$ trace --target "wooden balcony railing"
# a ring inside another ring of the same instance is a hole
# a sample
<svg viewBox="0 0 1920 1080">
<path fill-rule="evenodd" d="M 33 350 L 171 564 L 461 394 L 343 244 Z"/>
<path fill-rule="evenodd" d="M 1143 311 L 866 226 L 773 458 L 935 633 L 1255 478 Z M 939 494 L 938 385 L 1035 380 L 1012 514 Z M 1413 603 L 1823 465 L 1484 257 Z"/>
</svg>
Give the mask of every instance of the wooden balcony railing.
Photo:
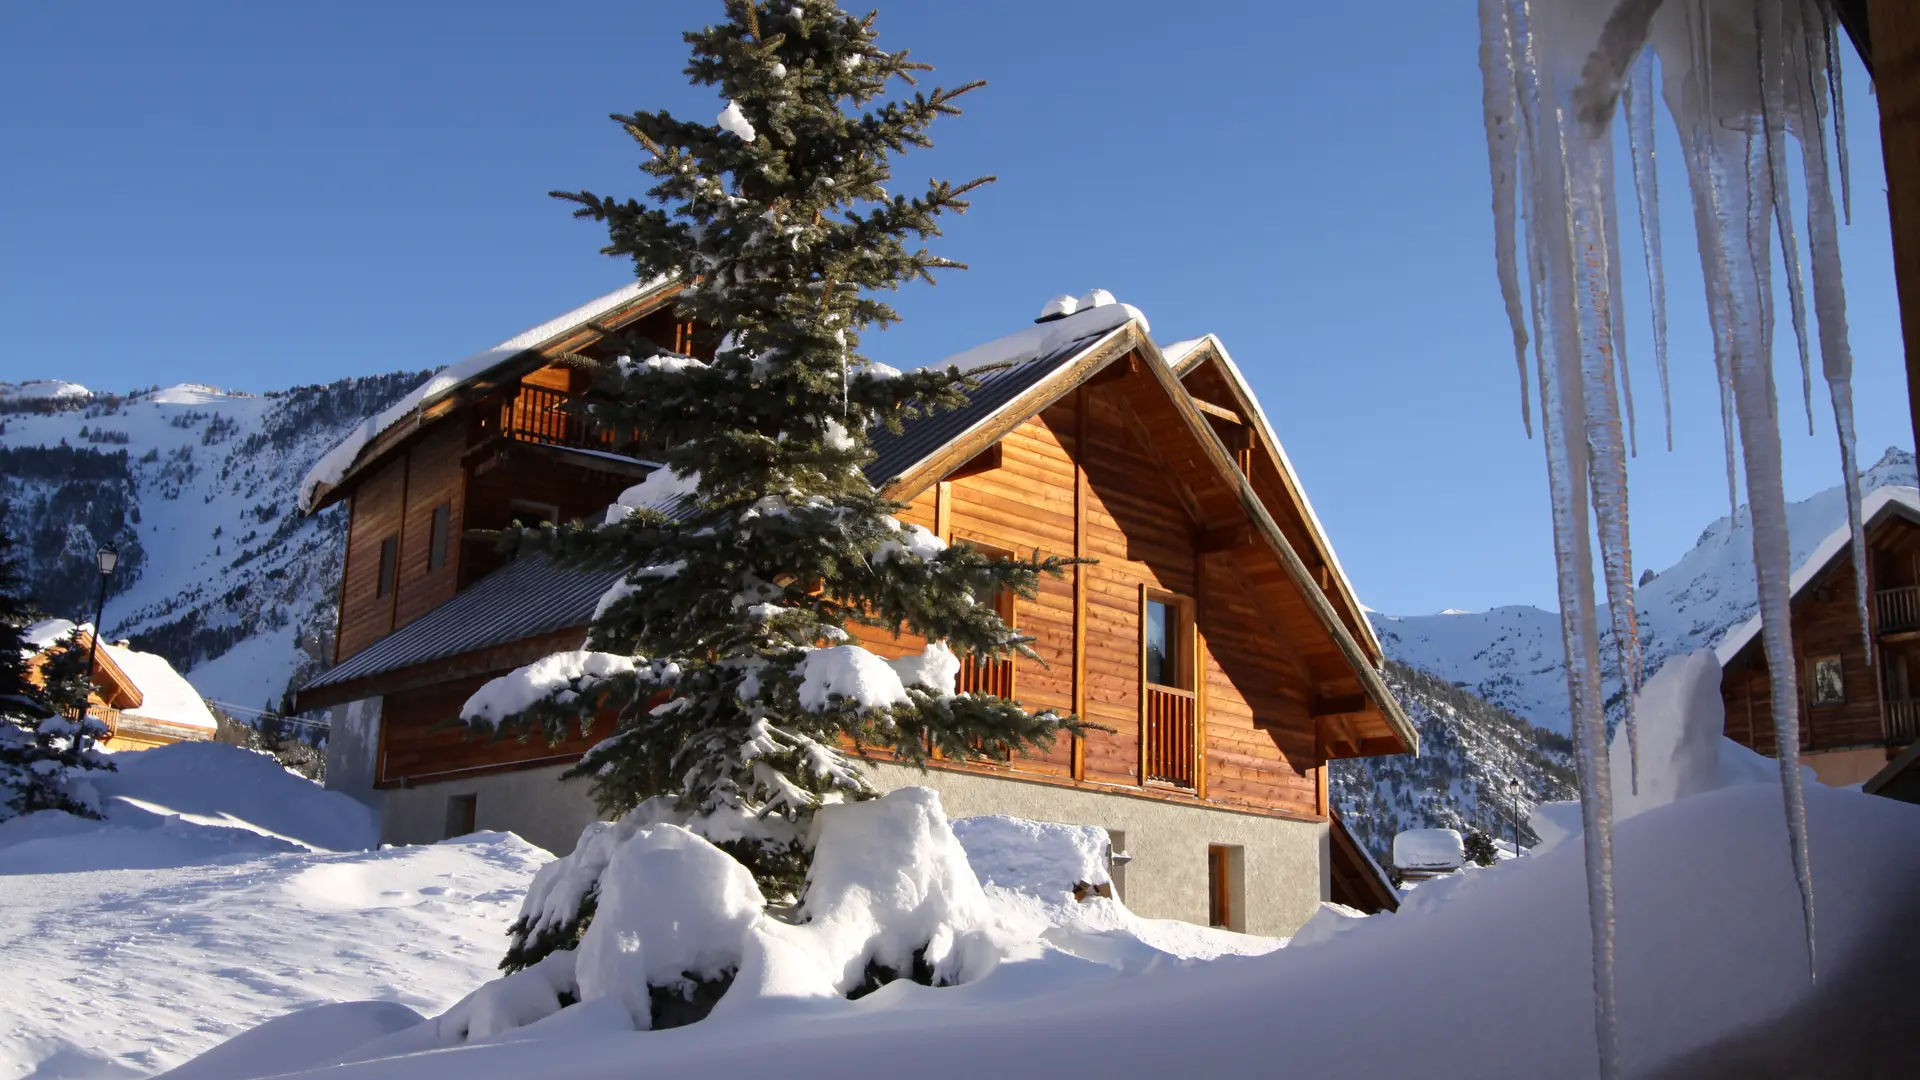
<svg viewBox="0 0 1920 1080">
<path fill-rule="evenodd" d="M 1885 720 L 1886 732 L 1889 742 L 1909 742 L 1920 736 L 1920 700 L 1887 700 L 1885 704 Z"/>
<path fill-rule="evenodd" d="M 615 428 L 576 412 L 568 411 L 567 406 L 580 396 L 549 388 L 523 385 L 502 402 L 499 417 L 499 432 L 505 437 L 519 441 L 570 448 L 620 452 L 632 440 L 622 440 Z"/>
<path fill-rule="evenodd" d="M 1014 698 L 1014 665 L 1011 657 L 980 658 L 968 653 L 962 658 L 960 671 L 957 681 L 957 691 L 963 693 L 997 697 L 1010 700 Z"/>
<path fill-rule="evenodd" d="M 1150 684 L 1145 687 L 1144 780 L 1188 788 L 1196 786 L 1196 699 L 1195 692 Z"/>
<path fill-rule="evenodd" d="M 1920 629 L 1920 587 L 1902 587 L 1875 591 L 1876 630 L 1883 633 Z"/>
</svg>

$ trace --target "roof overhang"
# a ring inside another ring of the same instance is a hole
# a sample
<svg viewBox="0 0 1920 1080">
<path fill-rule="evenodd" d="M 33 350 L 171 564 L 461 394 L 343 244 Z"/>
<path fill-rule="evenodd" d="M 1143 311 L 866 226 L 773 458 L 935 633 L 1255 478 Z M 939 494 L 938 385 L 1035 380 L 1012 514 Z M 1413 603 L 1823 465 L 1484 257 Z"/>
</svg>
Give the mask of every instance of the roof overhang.
<svg viewBox="0 0 1920 1080">
<path fill-rule="evenodd" d="M 430 387 L 448 372 L 485 358 L 475 370 L 427 393 L 395 415 L 381 414 L 371 419 L 379 429 L 361 446 L 336 480 L 315 483 L 305 511 L 312 514 L 343 498 L 357 478 L 378 467 L 427 427 L 502 386 L 515 382 L 558 357 L 584 349 L 616 330 L 667 307 L 685 287 L 680 279 L 665 278 L 628 289 L 633 294 L 608 305 L 591 304 L 463 362 L 440 370 L 425 386 Z"/>
</svg>

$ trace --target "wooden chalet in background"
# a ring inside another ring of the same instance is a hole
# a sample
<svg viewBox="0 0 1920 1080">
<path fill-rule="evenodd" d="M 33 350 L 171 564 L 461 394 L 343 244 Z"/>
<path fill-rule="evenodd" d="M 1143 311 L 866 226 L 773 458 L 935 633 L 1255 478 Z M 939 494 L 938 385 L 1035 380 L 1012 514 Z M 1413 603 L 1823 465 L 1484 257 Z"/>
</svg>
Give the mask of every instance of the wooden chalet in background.
<svg viewBox="0 0 1920 1080">
<path fill-rule="evenodd" d="M 906 506 L 899 518 L 989 551 L 1058 553 L 1095 559 L 1004 610 L 1044 660 L 966 661 L 960 688 L 1009 695 L 1030 708 L 1074 713 L 1114 730 L 1061 741 L 1049 752 L 981 766 L 938 762 L 927 775 L 881 760 L 868 765 L 882 788 L 921 783 L 938 789 L 953 816 L 988 812 L 1103 826 L 1131 856 L 1124 897 L 1139 912 L 1282 934 L 1306 919 L 1333 888 L 1332 862 L 1358 849 L 1332 842 L 1325 764 L 1332 758 L 1416 751 L 1418 739 L 1379 675 L 1381 649 L 1276 438 L 1234 363 L 1214 337 L 1159 347 L 1134 309 L 1111 303 L 1036 325 L 951 359 L 963 367 L 1000 361 L 962 408 L 877 434 L 869 478 Z M 366 438 L 311 503 L 348 502 L 350 515 L 335 665 L 299 690 L 299 708 L 334 708 L 328 782 L 381 807 L 386 841 L 427 842 L 476 827 L 509 828 L 559 851 L 595 816 L 581 784 L 556 778 L 592 741 L 484 740 L 449 724 L 484 681 L 556 650 L 578 648 L 598 600 L 619 575 L 561 569 L 534 555 L 506 564 L 472 533 L 511 522 L 594 517 L 651 468 L 613 434 L 559 408 L 585 389 L 553 356 L 605 348 L 603 328 L 642 334 L 667 347 L 698 353 L 697 338 L 671 311 L 676 284 L 659 283 L 603 298 L 487 363 L 458 365 L 445 385 Z M 860 642 L 882 656 L 920 649 L 917 641 L 866 629 Z M 1350 867 L 1341 891 L 1372 888 Z"/>
<path fill-rule="evenodd" d="M 1884 487 L 1869 494 L 1862 509 L 1868 540 L 1868 592 L 1873 626 L 1862 634 L 1846 526 L 1829 535 L 1794 575 L 1792 582 L 1792 633 L 1800 695 L 1801 758 L 1825 784 L 1844 787 L 1871 779 L 1920 734 L 1920 492 L 1908 487 Z M 1723 668 L 1722 685 L 1726 736 L 1768 756 L 1775 754 L 1770 675 L 1757 616 L 1730 632 L 1716 650 Z"/>
<path fill-rule="evenodd" d="M 27 660 L 29 682 L 44 687 L 44 667 L 61 649 L 72 648 L 93 653 L 92 688 L 88 703 L 88 716 L 105 724 L 108 733 L 94 741 L 100 747 L 117 752 L 142 750 L 179 742 L 212 740 L 217 731 L 217 720 L 197 692 L 163 657 L 132 649 L 127 641 L 102 642 L 93 650 L 93 627 L 52 618 L 28 627 L 27 640 L 39 651 Z"/>
</svg>

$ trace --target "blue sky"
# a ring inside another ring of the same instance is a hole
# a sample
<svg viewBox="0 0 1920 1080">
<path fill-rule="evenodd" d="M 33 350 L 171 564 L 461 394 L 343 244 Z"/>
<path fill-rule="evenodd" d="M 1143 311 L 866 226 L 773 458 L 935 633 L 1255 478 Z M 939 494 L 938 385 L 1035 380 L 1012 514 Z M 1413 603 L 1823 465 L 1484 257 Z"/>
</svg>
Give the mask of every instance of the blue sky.
<svg viewBox="0 0 1920 1080">
<path fill-rule="evenodd" d="M 1285 5 L 1256 14 L 1244 4 L 897 0 L 881 10 L 882 41 L 937 65 L 936 81 L 988 78 L 963 117 L 935 127 L 939 147 L 900 162 L 898 177 L 999 175 L 940 247 L 974 269 L 897 296 L 906 323 L 868 341 L 867 352 L 900 366 L 920 364 L 1023 326 L 1052 294 L 1104 287 L 1146 311 L 1162 341 L 1218 332 L 1254 384 L 1365 602 L 1392 614 L 1554 601 L 1542 451 L 1522 433 L 1511 353 L 1494 272 L 1471 4 Z M 9 328 L 0 379 L 60 376 L 108 390 L 192 380 L 250 391 L 451 362 L 622 283 L 627 268 L 596 254 L 601 236 L 544 194 L 555 187 L 639 195 L 638 156 L 605 114 L 659 106 L 705 120 L 721 103 L 685 85 L 680 31 L 718 16 L 717 1 L 249 4 L 8 4 L 0 17 L 0 133 L 0 316 Z M 1717 408 L 1684 180 L 1670 151 L 1663 168 L 1677 449 L 1658 447 L 1658 400 L 1633 228 L 1627 228 L 1630 355 L 1644 429 L 1632 474 L 1636 564 L 1665 568 L 1726 505 Z M 1874 101 L 1856 64 L 1848 72 L 1855 215 L 1844 242 L 1864 460 L 1910 442 Z M 1791 347 L 1780 354 L 1789 496 L 1802 497 L 1839 479 L 1827 403 L 1816 385 L 1817 436 L 1806 437 Z"/>
</svg>

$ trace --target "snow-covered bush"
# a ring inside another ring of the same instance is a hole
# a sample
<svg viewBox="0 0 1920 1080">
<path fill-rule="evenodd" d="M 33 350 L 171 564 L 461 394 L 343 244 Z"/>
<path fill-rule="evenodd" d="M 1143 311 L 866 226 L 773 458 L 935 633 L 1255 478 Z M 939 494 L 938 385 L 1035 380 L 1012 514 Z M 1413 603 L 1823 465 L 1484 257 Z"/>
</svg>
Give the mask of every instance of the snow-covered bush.
<svg viewBox="0 0 1920 1080">
<path fill-rule="evenodd" d="M 714 1011 L 742 1009 L 767 998 L 853 997 L 901 977 L 936 986 L 971 981 L 992 970 L 1004 953 L 996 918 L 934 791 L 908 787 L 874 800 L 828 806 L 815 816 L 812 863 L 800 904 L 776 916 L 745 865 L 676 820 L 664 800 L 651 800 L 617 822 L 589 825 L 572 854 L 546 865 L 535 877 L 514 928 L 517 958 L 541 944 L 543 957 L 484 987 L 437 1021 L 443 1041 L 464 1041 L 534 1022 L 575 1001 L 619 1000 L 637 1030 L 689 1023 Z"/>
</svg>

